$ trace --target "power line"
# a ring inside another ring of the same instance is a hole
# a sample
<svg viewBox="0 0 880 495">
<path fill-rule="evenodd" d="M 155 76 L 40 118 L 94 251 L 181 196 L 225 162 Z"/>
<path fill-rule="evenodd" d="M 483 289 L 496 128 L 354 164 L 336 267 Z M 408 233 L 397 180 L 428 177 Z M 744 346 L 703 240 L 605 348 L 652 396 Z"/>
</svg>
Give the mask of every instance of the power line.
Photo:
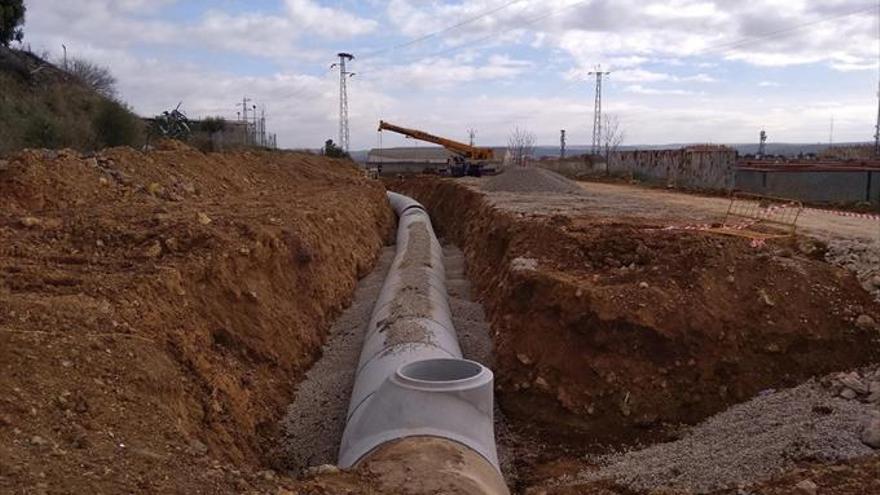
<svg viewBox="0 0 880 495">
<path fill-rule="evenodd" d="M 405 42 L 390 46 L 386 48 L 368 54 L 360 60 L 367 60 L 387 52 L 407 47 L 446 33 L 472 23 L 496 13 L 502 10 L 506 9 L 515 4 L 520 3 L 525 0 L 513 0 L 483 13 L 464 20 L 437 31 L 432 32 Z"/>
<path fill-rule="evenodd" d="M 760 41 L 781 37 L 790 33 L 809 27 L 866 12 L 873 11 L 875 7 L 865 8 L 836 15 L 836 16 L 827 17 L 777 30 L 764 33 L 754 37 L 745 38 L 735 41 L 708 47 L 687 56 L 699 56 L 717 52 L 722 53 Z"/>
<path fill-rule="evenodd" d="M 448 54 L 454 52 L 467 48 L 471 48 L 484 42 L 494 38 L 525 27 L 530 26 L 546 19 L 593 0 L 581 0 L 561 8 L 553 9 L 538 17 L 527 20 L 519 25 L 509 27 L 500 31 L 494 32 L 487 35 L 465 43 L 427 54 L 410 57 L 411 60 L 435 57 Z M 365 71 L 359 74 L 364 75 Z"/>
</svg>

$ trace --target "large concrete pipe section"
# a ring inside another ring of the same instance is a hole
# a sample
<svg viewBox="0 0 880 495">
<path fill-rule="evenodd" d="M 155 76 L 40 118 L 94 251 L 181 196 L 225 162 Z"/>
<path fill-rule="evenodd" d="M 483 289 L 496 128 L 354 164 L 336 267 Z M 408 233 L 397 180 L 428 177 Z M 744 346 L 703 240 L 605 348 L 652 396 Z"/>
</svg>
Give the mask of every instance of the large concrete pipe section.
<svg viewBox="0 0 880 495">
<path fill-rule="evenodd" d="M 479 493 L 507 493 L 500 474 L 494 438 L 493 409 L 493 373 L 480 363 L 463 359 L 452 321 L 446 291 L 442 249 L 434 233 L 428 213 L 422 205 L 408 197 L 388 192 L 388 198 L 399 218 L 397 234 L 397 251 L 367 327 L 339 454 L 339 466 L 350 467 L 368 461 L 370 457 L 401 448 L 402 442 L 417 449 L 437 444 L 437 439 L 457 444 L 452 448 L 467 447 L 484 465 L 471 470 L 468 476 L 481 479 L 477 485 L 487 488 Z M 420 456 L 429 458 L 431 453 L 421 452 Z M 418 438 L 435 440 L 419 442 Z"/>
</svg>

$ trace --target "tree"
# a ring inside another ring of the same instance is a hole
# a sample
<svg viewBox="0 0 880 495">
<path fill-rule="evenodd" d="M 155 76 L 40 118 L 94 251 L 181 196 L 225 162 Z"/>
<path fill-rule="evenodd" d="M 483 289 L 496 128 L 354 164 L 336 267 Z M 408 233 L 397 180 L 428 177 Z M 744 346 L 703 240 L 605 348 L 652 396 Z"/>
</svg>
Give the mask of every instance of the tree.
<svg viewBox="0 0 880 495">
<path fill-rule="evenodd" d="M 66 63 L 65 71 L 76 77 L 99 94 L 111 99 L 115 99 L 117 94 L 116 87 L 117 80 L 112 74 L 109 69 L 87 60 L 79 58 L 75 58 Z"/>
<path fill-rule="evenodd" d="M 23 38 L 23 31 L 21 28 L 24 22 L 26 8 L 23 0 L 0 0 L 0 45 L 9 46 L 10 42 L 15 41 L 21 42 Z"/>
<path fill-rule="evenodd" d="M 624 139 L 625 134 L 620 127 L 620 122 L 617 116 L 613 114 L 605 114 L 603 117 L 602 138 L 601 143 L 603 150 L 606 163 L 609 163 L 610 157 L 612 153 L 617 151 Z"/>
<path fill-rule="evenodd" d="M 509 136 L 508 141 L 508 153 L 512 162 L 516 166 L 523 167 L 527 165 L 529 160 L 534 153 L 536 138 L 535 134 L 527 130 L 516 127 Z"/>
<path fill-rule="evenodd" d="M 335 144 L 332 139 L 328 139 L 325 143 L 323 153 L 326 156 L 334 158 L 349 158 L 349 154 L 340 147 Z"/>
</svg>

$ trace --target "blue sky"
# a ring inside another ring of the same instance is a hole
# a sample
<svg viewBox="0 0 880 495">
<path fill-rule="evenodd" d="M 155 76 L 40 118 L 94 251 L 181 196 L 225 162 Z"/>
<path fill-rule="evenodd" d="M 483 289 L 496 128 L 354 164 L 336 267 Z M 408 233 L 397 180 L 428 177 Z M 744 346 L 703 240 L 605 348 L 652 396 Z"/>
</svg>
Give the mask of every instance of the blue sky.
<svg viewBox="0 0 880 495">
<path fill-rule="evenodd" d="M 337 138 L 338 78 L 329 68 L 337 51 L 354 52 L 350 92 L 352 149 L 377 146 L 379 118 L 463 140 L 474 127 L 480 144 L 504 144 L 513 127 L 534 131 L 540 144 L 556 144 L 560 128 L 567 130 L 570 144 L 587 144 L 591 135 L 594 85 L 586 73 L 597 64 L 612 72 L 605 84 L 605 111 L 619 120 L 627 144 L 658 144 L 676 142 L 752 142 L 763 126 L 773 141 L 827 142 L 833 117 L 835 142 L 871 140 L 877 112 L 878 5 L 876 0 L 485 0 L 456 1 L 406 0 L 256 0 L 27 0 L 26 41 L 34 50 L 60 57 L 62 43 L 71 54 L 109 66 L 118 79 L 121 96 L 141 115 L 155 114 L 181 102 L 190 116 L 221 115 L 235 119 L 235 105 L 245 94 L 266 109 L 269 125 L 284 147 L 318 147 L 326 138 Z M 381 138 L 384 146 L 414 144 L 387 133 Z"/>
</svg>

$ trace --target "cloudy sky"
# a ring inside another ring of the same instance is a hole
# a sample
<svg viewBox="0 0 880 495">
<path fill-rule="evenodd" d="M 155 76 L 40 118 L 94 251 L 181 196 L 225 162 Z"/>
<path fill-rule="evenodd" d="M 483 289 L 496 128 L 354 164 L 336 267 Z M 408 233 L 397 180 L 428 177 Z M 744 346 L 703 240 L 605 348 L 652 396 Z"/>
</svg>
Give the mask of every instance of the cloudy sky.
<svg viewBox="0 0 880 495">
<path fill-rule="evenodd" d="M 350 98 L 352 150 L 377 146 L 379 118 L 463 140 L 472 127 L 480 144 L 504 144 L 511 129 L 518 126 L 535 132 L 541 145 L 557 143 L 559 129 L 567 129 L 570 144 L 588 144 L 591 134 L 594 84 L 587 74 L 597 64 L 612 72 L 605 83 L 605 111 L 619 117 L 628 144 L 658 144 L 676 142 L 753 142 L 763 126 L 773 141 L 828 142 L 832 118 L 835 141 L 866 141 L 872 137 L 877 111 L 878 61 L 878 0 L 361 0 L 27 0 L 26 41 L 34 51 L 60 57 L 64 43 L 72 56 L 84 57 L 110 67 L 119 80 L 120 96 L 142 115 L 152 115 L 182 102 L 189 116 L 223 115 L 235 119 L 237 102 L 246 95 L 266 109 L 269 125 L 285 147 L 319 147 L 326 138 L 336 138 L 338 118 L 338 74 L 329 70 L 337 51 L 353 52 Z M 383 133 L 383 146 L 410 144 L 397 135 Z"/>
</svg>

